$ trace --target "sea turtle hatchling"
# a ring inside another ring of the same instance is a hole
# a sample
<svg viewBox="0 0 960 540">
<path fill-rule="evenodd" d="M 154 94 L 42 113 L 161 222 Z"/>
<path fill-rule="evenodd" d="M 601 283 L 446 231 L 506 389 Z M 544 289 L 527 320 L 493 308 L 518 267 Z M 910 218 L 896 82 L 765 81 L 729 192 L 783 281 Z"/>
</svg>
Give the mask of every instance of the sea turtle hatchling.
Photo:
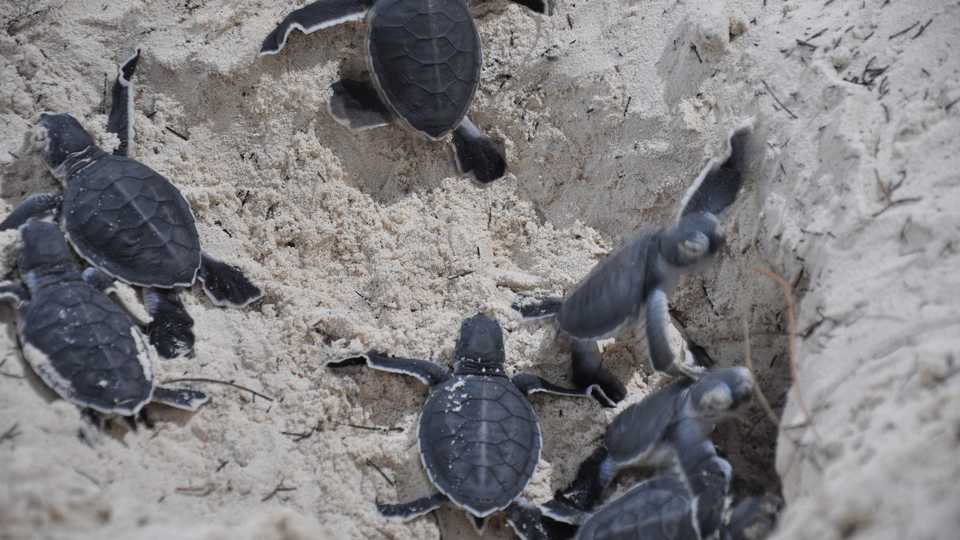
<svg viewBox="0 0 960 540">
<path fill-rule="evenodd" d="M 718 422 L 734 415 L 750 402 L 754 387 L 753 377 L 746 368 L 711 368 L 697 382 L 682 378 L 623 410 L 608 426 L 604 438 L 604 444 L 581 468 L 574 483 L 556 498 L 566 504 L 582 510 L 590 510 L 620 470 L 633 466 L 668 468 L 678 465 L 691 489 L 703 499 L 697 507 L 698 518 L 705 529 L 715 530 L 720 522 L 723 510 L 722 502 L 729 487 L 731 468 L 725 460 L 719 457 L 709 437 Z M 547 503 L 545 513 L 549 515 L 551 503 Z M 705 499 L 717 504 L 707 505 Z"/>
<path fill-rule="evenodd" d="M 449 503 L 468 511 L 477 530 L 482 530 L 487 517 L 498 511 L 507 510 L 507 521 L 521 538 L 545 538 L 537 513 L 519 497 L 531 478 L 540 456 L 542 437 L 537 417 L 527 397 L 535 391 L 582 397 L 585 393 L 558 387 L 532 374 L 518 374 L 509 379 L 504 371 L 505 354 L 502 330 L 497 321 L 483 314 L 478 314 L 463 321 L 456 346 L 453 372 L 431 361 L 390 357 L 375 352 L 328 364 L 332 368 L 366 364 L 370 368 L 413 376 L 430 386 L 430 393 L 419 418 L 418 440 L 422 463 L 429 478 L 438 491 L 431 495 L 403 504 L 377 504 L 378 510 L 386 517 L 411 519 Z"/>
<path fill-rule="evenodd" d="M 732 415 L 749 401 L 754 389 L 753 378 L 745 368 L 709 369 L 699 381 L 682 380 L 664 388 L 621 412 L 607 428 L 603 445 L 580 466 L 575 480 L 542 508 L 542 513 L 550 519 L 579 526 L 576 539 L 609 540 L 624 538 L 648 538 L 652 540 L 698 540 L 718 537 L 725 540 L 760 540 L 773 528 L 780 501 L 775 496 L 749 497 L 731 508 L 729 493 L 732 471 L 730 464 L 718 455 L 709 437 L 717 421 Z M 619 498 L 594 511 L 594 507 L 619 470 L 634 465 L 657 466 L 658 474 L 632 488 Z"/>
<path fill-rule="evenodd" d="M 320 0 L 290 13 L 265 39 L 260 50 L 261 55 L 277 55 L 285 46 L 290 33 L 295 29 L 307 34 L 345 22 L 367 19 L 366 56 L 373 82 L 345 79 L 332 84 L 333 95 L 328 104 L 329 112 L 338 123 L 355 130 L 375 128 L 398 122 L 404 127 L 431 140 L 441 140 L 453 131 L 452 141 L 458 166 L 462 173 L 472 172 L 479 182 L 488 183 L 502 177 L 506 169 L 505 157 L 493 140 L 484 134 L 466 117 L 479 83 L 481 66 L 481 44 L 467 0 Z M 540 14 L 549 10 L 543 0 L 513 0 Z"/>
<path fill-rule="evenodd" d="M 145 302 L 153 321 L 148 328 L 150 339 L 164 358 L 192 353 L 194 338 L 192 330 L 193 321 L 178 297 L 177 289 L 191 286 L 198 279 L 213 303 L 219 306 L 243 307 L 263 295 L 237 268 L 217 260 L 202 250 L 193 212 L 180 191 L 166 178 L 140 162 L 127 157 L 133 130 L 133 90 L 131 80 L 140 56 L 140 50 L 120 66 L 113 88 L 113 102 L 106 129 L 119 137 L 120 143 L 112 156 L 97 146 L 92 137 L 71 114 L 41 114 L 35 135 L 47 165 L 64 186 L 63 194 L 47 193 L 35 194 L 23 200 L 0 225 L 0 230 L 17 228 L 32 217 L 51 214 L 57 217 L 69 243 L 84 260 L 106 274 L 129 284 L 145 287 Z"/>
<path fill-rule="evenodd" d="M 16 303 L 18 316 L 17 333 L 24 357 L 35 373 L 62 398 L 84 408 L 109 416 L 136 417 L 146 403 L 156 402 L 193 412 L 209 400 L 205 394 L 195 390 L 157 386 L 153 368 L 155 351 L 129 315 L 104 293 L 114 281 L 98 270 L 91 268 L 81 273 L 73 260 L 73 256 L 60 230 L 55 224 L 34 219 L 20 227 L 22 246 L 18 256 L 17 268 L 23 284 L 10 281 L 0 282 L 0 299 Z"/>
<path fill-rule="evenodd" d="M 602 390 L 595 397 L 610 407 L 625 396 L 625 389 L 615 376 L 603 367 L 597 340 L 618 335 L 629 326 L 645 326 L 651 361 L 654 369 L 698 378 L 704 369 L 697 365 L 688 345 L 680 354 L 675 354 L 669 338 L 670 325 L 668 295 L 683 274 L 701 267 L 717 253 L 725 240 L 717 217 L 734 202 L 740 189 L 747 162 L 747 150 L 753 123 L 749 122 L 731 131 L 724 155 L 709 162 L 696 179 L 681 202 L 675 224 L 668 227 L 640 233 L 598 263 L 586 277 L 562 299 L 551 299 L 530 303 L 522 300 L 513 306 L 526 319 L 554 318 L 561 334 L 571 340 L 573 382 L 580 388 L 594 384 Z"/>
<path fill-rule="evenodd" d="M 545 511 L 550 519 L 577 526 L 575 540 L 624 540 L 640 538 L 646 540 L 704 540 L 712 538 L 719 540 L 763 540 L 772 532 L 782 502 L 777 496 L 767 495 L 743 498 L 734 507 L 727 493 L 730 484 L 726 481 L 717 492 L 697 492 L 685 474 L 679 470 L 670 470 L 639 483 L 617 498 L 592 512 L 584 511 L 574 507 L 552 502 Z M 710 515 L 701 516 L 698 511 L 701 506 L 723 509 L 721 522 L 717 525 L 709 521 Z"/>
</svg>

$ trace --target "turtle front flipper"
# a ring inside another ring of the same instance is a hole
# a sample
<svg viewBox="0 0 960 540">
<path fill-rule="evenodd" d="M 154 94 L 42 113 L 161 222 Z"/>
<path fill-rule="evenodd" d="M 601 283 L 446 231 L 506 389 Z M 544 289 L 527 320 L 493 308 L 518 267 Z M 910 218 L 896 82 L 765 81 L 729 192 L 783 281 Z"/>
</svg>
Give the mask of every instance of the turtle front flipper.
<svg viewBox="0 0 960 540">
<path fill-rule="evenodd" d="M 0 231 L 14 229 L 18 228 L 32 218 L 48 215 L 54 215 L 58 214 L 63 202 L 63 195 L 56 193 L 40 193 L 29 196 L 19 203 L 14 209 L 0 224 Z"/>
<path fill-rule="evenodd" d="M 526 395 L 530 395 L 536 393 L 545 393 L 573 397 L 591 397 L 595 386 L 591 385 L 584 389 L 572 389 L 559 386 L 552 383 L 538 376 L 526 373 L 522 373 L 512 377 L 512 382 Z"/>
<path fill-rule="evenodd" d="M 434 386 L 447 380 L 450 376 L 449 370 L 435 363 L 423 360 L 398 357 L 391 357 L 371 351 L 363 355 L 327 363 L 326 367 L 335 369 L 345 367 L 363 365 L 377 370 L 408 375 L 416 378 L 427 385 Z"/>
<path fill-rule="evenodd" d="M 472 123 L 468 117 L 464 117 L 460 124 L 453 133 L 453 145 L 458 168 L 461 173 L 472 173 L 479 182 L 486 184 L 501 178 L 506 173 L 506 160 L 503 152 L 492 138 L 483 134 L 476 125 Z"/>
<path fill-rule="evenodd" d="M 521 540 L 546 540 L 550 537 L 541 520 L 542 516 L 541 511 L 522 498 L 512 504 L 507 509 L 507 523 Z"/>
<path fill-rule="evenodd" d="M 384 517 L 400 519 L 406 521 L 415 518 L 433 511 L 449 501 L 448 497 L 442 493 L 438 492 L 434 494 L 407 503 L 391 504 L 383 504 L 378 501 L 376 504 L 377 509 Z"/>
<path fill-rule="evenodd" d="M 209 401 L 209 396 L 203 392 L 189 389 L 177 388 L 170 388 L 157 386 L 154 390 L 152 402 L 161 403 L 168 406 L 179 409 L 194 412 Z"/>
<path fill-rule="evenodd" d="M 131 317 L 142 327 L 146 327 L 154 320 L 146 308 L 139 300 L 138 295 L 130 286 L 116 280 L 108 274 L 94 267 L 88 267 L 82 273 L 82 278 L 86 283 L 99 291 L 109 295 L 122 306 Z"/>
<path fill-rule="evenodd" d="M 309 34 L 318 30 L 346 22 L 359 20 L 363 19 L 370 6 L 363 0 L 320 0 L 292 12 L 265 38 L 260 51 L 261 56 L 278 54 L 286 45 L 289 34 L 295 29 L 305 34 Z"/>
<path fill-rule="evenodd" d="M 676 453 L 677 459 L 693 494 L 697 497 L 696 517 L 700 530 L 704 537 L 710 536 L 720 527 L 732 476 L 732 468 L 726 460 L 718 456 L 705 427 L 698 419 L 688 417 L 681 420 L 672 428 L 669 440 Z"/>
<path fill-rule="evenodd" d="M 576 525 L 587 517 L 587 513 L 593 510 L 599 502 L 608 482 L 606 478 L 609 474 L 604 474 L 603 470 L 608 462 L 608 452 L 603 446 L 593 452 L 579 467 L 575 479 L 565 488 L 556 492 L 554 498 L 542 508 L 543 514 L 557 521 Z"/>
<path fill-rule="evenodd" d="M 725 153 L 722 157 L 713 159 L 707 164 L 683 197 L 677 219 L 690 214 L 707 213 L 718 215 L 734 203 L 743 182 L 743 175 L 748 164 L 747 149 L 753 128 L 753 123 L 749 121 L 731 131 Z"/>
<path fill-rule="evenodd" d="M 695 364 L 695 359 L 688 346 L 684 342 L 681 353 L 676 355 L 671 345 L 669 335 L 671 324 L 669 317 L 667 294 L 661 289 L 654 289 L 648 296 L 646 304 L 646 322 L 645 327 L 652 366 L 655 370 L 669 373 L 675 375 L 684 375 L 695 380 L 701 378 L 704 372 L 704 368 Z"/>
<path fill-rule="evenodd" d="M 264 293 L 256 286 L 236 267 L 217 260 L 203 252 L 200 270 L 197 276 L 202 283 L 204 291 L 215 305 L 239 308 L 243 307 L 261 298 Z"/>
<path fill-rule="evenodd" d="M 153 289 L 145 289 L 144 298 L 147 309 L 153 320 L 147 327 L 147 332 L 151 343 L 162 357 L 171 359 L 183 356 L 192 356 L 195 339 L 192 329 L 194 322 L 179 297 L 177 290 Z"/>
<path fill-rule="evenodd" d="M 602 358 L 598 346 L 594 341 L 573 339 L 571 343 L 572 375 L 573 381 L 576 386 L 590 392 L 593 396 L 602 406 L 612 408 L 626 397 L 626 390 L 623 384 L 608 370 L 602 364 Z"/>
<path fill-rule="evenodd" d="M 2 281 L 0 284 L 0 301 L 12 301 L 18 306 L 29 299 L 29 294 L 26 288 L 21 284 L 10 281 Z"/>
<path fill-rule="evenodd" d="M 336 122 L 352 130 L 363 130 L 386 126 L 392 121 L 392 116 L 389 110 L 379 97 L 375 88 L 369 83 L 348 79 L 343 79 L 331 84 L 332 95 L 328 104 L 328 111 Z"/>
<path fill-rule="evenodd" d="M 141 51 L 138 49 L 131 57 L 118 67 L 118 73 L 112 88 L 112 103 L 107 124 L 107 131 L 117 135 L 120 142 L 114 151 L 115 155 L 127 157 L 129 153 L 133 132 L 134 106 L 133 107 L 134 90 L 132 82 L 132 78 L 135 72 Z"/>
</svg>

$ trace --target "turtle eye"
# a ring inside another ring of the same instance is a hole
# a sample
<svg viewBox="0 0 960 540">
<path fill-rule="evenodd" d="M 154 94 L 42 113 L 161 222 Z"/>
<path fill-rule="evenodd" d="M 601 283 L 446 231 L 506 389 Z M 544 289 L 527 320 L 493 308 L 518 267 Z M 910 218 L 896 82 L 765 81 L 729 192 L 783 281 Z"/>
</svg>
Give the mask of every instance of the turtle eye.
<svg viewBox="0 0 960 540">
<path fill-rule="evenodd" d="M 699 259 L 705 255 L 708 251 L 710 242 L 708 237 L 703 232 L 696 232 L 680 242 L 679 249 L 680 254 L 685 261 L 693 261 Z"/>
</svg>

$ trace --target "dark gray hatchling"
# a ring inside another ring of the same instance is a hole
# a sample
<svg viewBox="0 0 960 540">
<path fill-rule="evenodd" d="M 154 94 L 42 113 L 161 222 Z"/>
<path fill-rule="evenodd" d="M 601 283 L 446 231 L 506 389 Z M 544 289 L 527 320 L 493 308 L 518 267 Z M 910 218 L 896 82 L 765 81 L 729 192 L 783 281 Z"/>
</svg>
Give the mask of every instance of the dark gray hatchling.
<svg viewBox="0 0 960 540">
<path fill-rule="evenodd" d="M 81 407 L 103 415 L 135 417 L 148 402 L 156 402 L 193 412 L 209 400 L 204 393 L 194 390 L 157 386 L 153 369 L 156 352 L 129 315 L 105 294 L 114 280 L 92 267 L 81 274 L 59 227 L 51 223 L 33 219 L 20 227 L 22 243 L 17 266 L 23 283 L 0 282 L 0 299 L 15 302 L 18 315 L 17 334 L 24 358 L 38 376 L 61 397 Z"/>
<path fill-rule="evenodd" d="M 133 132 L 133 89 L 131 80 L 140 56 L 140 50 L 120 66 L 113 88 L 113 102 L 106 129 L 119 137 L 120 143 L 112 156 L 97 146 L 92 136 L 69 114 L 42 114 L 36 130 L 37 140 L 47 165 L 64 186 L 63 194 L 45 193 L 32 195 L 19 204 L 0 225 L 0 230 L 17 228 L 33 216 L 56 215 L 68 240 L 81 258 L 104 273 L 125 283 L 145 287 L 144 298 L 153 321 L 148 328 L 150 339 L 161 355 L 168 358 L 192 353 L 194 340 L 192 319 L 179 299 L 177 289 L 188 287 L 198 280 L 213 303 L 219 306 L 244 307 L 263 295 L 237 268 L 217 260 L 202 250 L 194 216 L 189 205 L 177 188 L 167 179 L 147 166 L 127 156 Z"/>
<path fill-rule="evenodd" d="M 543 507 L 543 514 L 560 522 L 591 524 L 581 532 L 582 538 L 620 538 L 608 532 L 627 530 L 646 531 L 651 535 L 659 526 L 664 528 L 650 538 L 693 540 L 707 538 L 721 528 L 727 508 L 732 471 L 729 463 L 718 455 L 709 437 L 718 421 L 737 413 L 752 397 L 754 382 L 748 370 L 739 367 L 708 370 L 696 383 L 685 378 L 652 394 L 621 412 L 607 428 L 603 446 L 582 465 L 574 482 Z M 656 467 L 670 472 L 645 488 L 638 486 L 637 492 L 611 503 L 613 507 L 587 520 L 585 514 L 590 512 L 620 470 L 634 466 Z M 669 504 L 660 519 L 645 514 L 642 508 L 657 501 Z"/>
<path fill-rule="evenodd" d="M 473 173 L 478 181 L 488 183 L 502 177 L 506 169 L 505 157 L 495 143 L 470 121 L 467 114 L 480 81 L 481 45 L 467 0 L 320 0 L 290 13 L 263 41 L 260 55 L 274 55 L 282 51 L 292 30 L 309 33 L 345 22 L 367 19 L 366 58 L 373 82 L 345 79 L 332 84 L 333 95 L 328 105 L 329 111 L 338 123 L 355 130 L 370 129 L 395 123 L 430 140 L 441 140 L 452 132 L 452 142 L 458 166 L 462 173 Z M 539 13 L 547 13 L 547 5 L 541 0 L 513 0 Z"/>
<path fill-rule="evenodd" d="M 653 369 L 698 378 L 703 371 L 687 346 L 678 356 L 670 345 L 669 336 L 670 325 L 668 295 L 683 274 L 701 267 L 717 254 L 726 240 L 717 217 L 734 202 L 741 186 L 747 162 L 747 149 L 752 130 L 752 121 L 732 130 L 724 155 L 709 162 L 694 182 L 681 202 L 676 222 L 668 227 L 637 235 L 596 265 L 588 275 L 562 299 L 549 299 L 532 303 L 518 302 L 514 307 L 526 319 L 554 318 L 561 334 L 571 340 L 573 381 L 579 388 L 596 384 L 601 390 L 594 395 L 603 405 L 612 406 L 625 397 L 625 387 L 603 366 L 597 340 L 618 335 L 629 326 L 644 326 Z"/>
<path fill-rule="evenodd" d="M 584 392 L 561 388 L 531 374 L 518 374 L 509 379 L 504 371 L 505 355 L 502 329 L 497 321 L 483 314 L 478 314 L 463 321 L 456 347 L 453 373 L 443 366 L 429 361 L 392 357 L 373 352 L 327 365 L 333 369 L 362 364 L 374 369 L 413 376 L 430 386 L 430 393 L 419 418 L 418 441 L 423 465 L 437 492 L 412 502 L 400 504 L 376 504 L 382 515 L 406 520 L 428 513 L 448 503 L 465 510 L 481 532 L 487 517 L 506 509 L 508 522 L 521 538 L 546 538 L 537 511 L 518 498 L 532 476 L 540 456 L 542 437 L 537 417 L 527 397 L 536 391 L 583 398 Z"/>
</svg>

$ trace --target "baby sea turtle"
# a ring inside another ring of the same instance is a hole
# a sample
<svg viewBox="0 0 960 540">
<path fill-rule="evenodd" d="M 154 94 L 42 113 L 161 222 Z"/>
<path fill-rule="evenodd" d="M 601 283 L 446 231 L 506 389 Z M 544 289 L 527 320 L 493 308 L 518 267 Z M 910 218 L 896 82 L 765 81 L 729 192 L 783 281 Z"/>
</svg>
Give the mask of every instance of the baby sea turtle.
<svg viewBox="0 0 960 540">
<path fill-rule="evenodd" d="M 92 136 L 69 114 L 41 114 L 36 133 L 46 164 L 66 188 L 62 194 L 47 193 L 35 194 L 22 201 L 0 225 L 0 230 L 17 228 L 32 217 L 51 214 L 57 217 L 68 241 L 83 259 L 101 271 L 126 283 L 148 288 L 144 294 L 148 310 L 153 319 L 148 331 L 150 339 L 164 358 L 192 353 L 194 338 L 192 330 L 193 322 L 179 298 L 176 288 L 190 287 L 197 279 L 213 303 L 219 306 L 242 307 L 260 298 L 263 294 L 237 268 L 217 260 L 201 250 L 195 219 L 190 206 L 179 191 L 169 180 L 140 162 L 127 157 L 133 129 L 133 90 L 131 81 L 140 55 L 140 50 L 120 66 L 113 88 L 113 102 L 107 125 L 107 130 L 118 135 L 120 143 L 112 156 L 97 146 Z"/>
<path fill-rule="evenodd" d="M 367 19 L 366 55 L 373 82 L 345 79 L 332 84 L 333 96 L 328 104 L 329 112 L 338 123 L 355 130 L 369 129 L 397 122 L 407 129 L 432 140 L 441 140 L 453 131 L 452 140 L 458 166 L 462 173 L 473 173 L 478 181 L 488 183 L 502 177 L 506 169 L 505 157 L 493 140 L 481 132 L 466 116 L 480 81 L 481 49 L 479 37 L 466 0 L 320 0 L 290 13 L 263 41 L 260 55 L 278 54 L 284 47 L 291 32 L 296 29 L 306 34 L 345 22 Z M 539 13 L 547 13 L 547 7 L 543 0 L 513 0 Z"/>
<path fill-rule="evenodd" d="M 745 498 L 732 508 L 726 492 L 729 488 L 729 482 L 717 493 L 693 491 L 688 478 L 678 470 L 672 470 L 641 482 L 616 499 L 604 505 L 594 512 L 586 512 L 573 507 L 553 504 L 548 511 L 549 517 L 578 527 L 575 540 L 612 540 L 640 538 L 646 540 L 703 540 L 711 538 L 722 540 L 763 540 L 773 531 L 781 503 L 778 497 L 769 495 Z M 724 508 L 722 521 L 713 529 L 714 524 L 701 518 L 698 511 L 701 506 Z"/>
<path fill-rule="evenodd" d="M 545 538 L 538 516 L 519 496 L 530 480 L 540 456 L 542 437 L 536 413 L 526 397 L 532 393 L 543 392 L 582 397 L 585 393 L 558 387 L 532 374 L 518 374 L 509 379 L 504 370 L 505 354 L 502 329 L 496 320 L 481 313 L 463 321 L 456 347 L 453 373 L 434 362 L 386 356 L 376 352 L 328 364 L 332 368 L 366 364 L 370 368 L 413 376 L 431 387 L 430 393 L 420 416 L 418 427 L 418 441 L 423 465 L 437 493 L 403 504 L 376 504 L 383 516 L 408 519 L 430 512 L 445 504 L 450 503 L 468 512 L 478 530 L 482 530 L 487 517 L 498 511 L 507 510 L 507 520 L 521 538 Z"/>
<path fill-rule="evenodd" d="M 582 464 L 573 483 L 542 508 L 543 514 L 552 519 L 580 526 L 577 539 L 648 538 L 659 540 L 698 540 L 713 537 L 719 530 L 724 538 L 746 538 L 760 530 L 775 517 L 778 506 L 767 504 L 763 498 L 747 498 L 731 511 L 728 497 L 732 472 L 730 464 L 718 455 L 709 437 L 718 421 L 733 414 L 751 399 L 754 385 L 753 378 L 745 367 L 708 370 L 697 383 L 685 379 L 660 390 L 621 412 L 607 428 L 603 446 Z M 656 466 L 664 472 L 634 487 L 621 497 L 591 514 L 593 508 L 619 470 L 634 465 Z"/>
<path fill-rule="evenodd" d="M 100 414 L 133 417 L 149 402 L 156 402 L 193 412 L 209 400 L 205 394 L 195 390 L 163 387 L 156 384 L 153 368 L 155 351 L 128 314 L 104 294 L 114 282 L 110 277 L 93 268 L 80 272 L 60 229 L 54 224 L 34 219 L 20 227 L 22 243 L 17 265 L 23 284 L 8 281 L 0 283 L 0 299 L 15 302 L 18 314 L 18 337 L 24 357 L 36 374 L 63 399 Z"/>
<path fill-rule="evenodd" d="M 603 367 L 597 340 L 618 335 L 628 326 L 645 324 L 650 356 L 654 369 L 698 378 L 704 369 L 695 364 L 689 348 L 676 356 L 669 342 L 670 325 L 668 295 L 682 275 L 700 267 L 716 254 L 725 241 L 717 216 L 733 203 L 741 186 L 743 174 L 747 165 L 747 149 L 753 123 L 747 123 L 731 131 L 728 147 L 723 156 L 709 162 L 683 198 L 675 224 L 657 231 L 641 233 L 606 257 L 564 298 L 514 306 L 526 319 L 554 318 L 562 334 L 571 340 L 573 381 L 580 387 L 596 384 L 602 391 L 596 397 L 608 406 L 620 401 L 626 395 L 623 385 Z"/>
<path fill-rule="evenodd" d="M 605 433 L 604 444 L 581 468 L 574 483 L 556 498 L 563 504 L 584 510 L 590 510 L 621 469 L 639 465 L 664 468 L 678 465 L 691 489 L 699 496 L 708 498 L 712 502 L 722 502 L 728 489 L 731 473 L 730 465 L 718 456 L 709 436 L 719 421 L 737 413 L 752 397 L 754 382 L 749 371 L 743 367 L 710 369 L 696 383 L 685 378 L 657 391 L 625 409 L 611 422 Z M 698 519 L 715 530 L 720 522 L 723 506 L 710 506 L 701 501 L 697 508 Z M 544 514 L 551 515 L 552 503 L 548 503 Z"/>
</svg>

